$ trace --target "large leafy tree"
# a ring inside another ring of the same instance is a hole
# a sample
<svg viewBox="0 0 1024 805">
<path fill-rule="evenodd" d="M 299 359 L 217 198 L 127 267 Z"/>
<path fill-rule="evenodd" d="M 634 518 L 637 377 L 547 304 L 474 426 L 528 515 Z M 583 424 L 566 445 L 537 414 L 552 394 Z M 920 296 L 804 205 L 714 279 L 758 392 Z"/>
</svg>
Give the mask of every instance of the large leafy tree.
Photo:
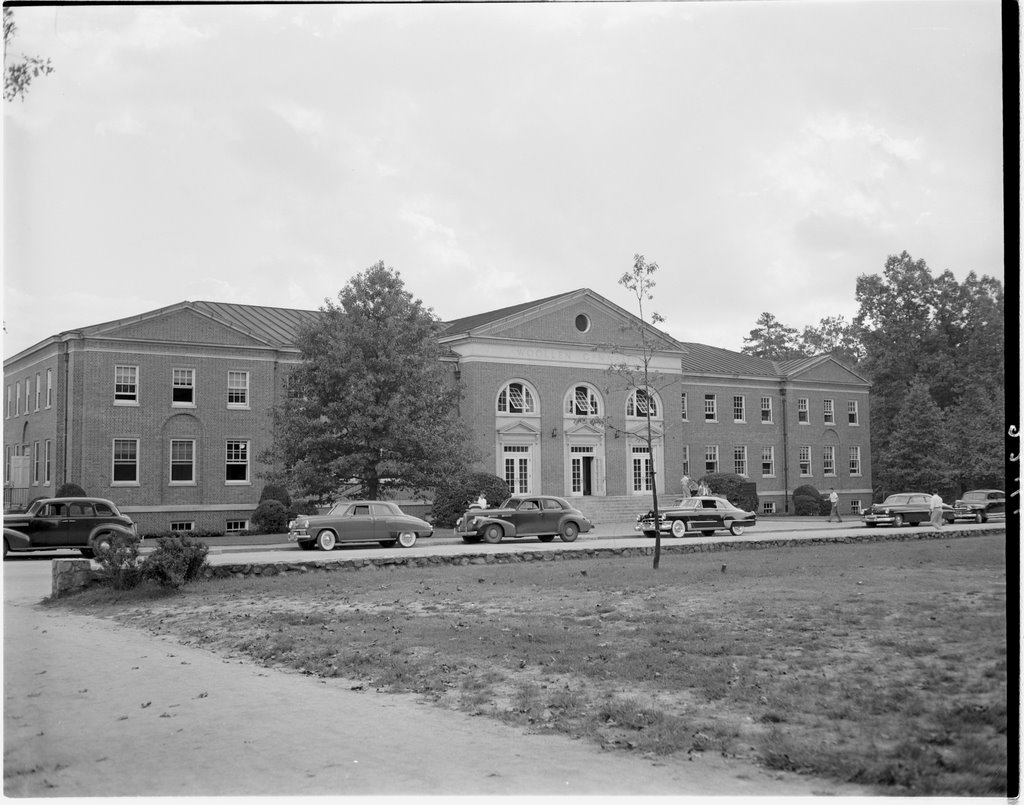
<svg viewBox="0 0 1024 805">
<path fill-rule="evenodd" d="M 438 340 L 440 324 L 436 317 L 406 290 L 399 273 L 380 262 L 354 277 L 339 293 L 337 303 L 326 299 L 318 320 L 299 332 L 298 343 L 304 361 L 289 379 L 289 398 L 275 413 L 276 434 L 274 456 L 292 490 L 322 500 L 345 492 L 375 500 L 396 489 L 421 491 L 432 488 L 470 462 L 468 439 L 458 414 L 459 388 L 444 367 Z"/>
<path fill-rule="evenodd" d="M 855 324 L 849 322 L 848 323 L 842 315 L 822 318 L 818 326 L 805 326 L 799 340 L 800 351 L 809 356 L 827 354 L 852 367 L 856 367 L 863 357 L 864 351 L 860 336 L 859 330 Z"/>
<path fill-rule="evenodd" d="M 50 59 L 24 55 L 15 56 L 11 51 L 13 40 L 17 31 L 12 9 L 5 7 L 3 11 L 4 41 L 4 98 L 10 102 L 19 97 L 23 100 L 33 79 L 54 72 Z"/>
</svg>

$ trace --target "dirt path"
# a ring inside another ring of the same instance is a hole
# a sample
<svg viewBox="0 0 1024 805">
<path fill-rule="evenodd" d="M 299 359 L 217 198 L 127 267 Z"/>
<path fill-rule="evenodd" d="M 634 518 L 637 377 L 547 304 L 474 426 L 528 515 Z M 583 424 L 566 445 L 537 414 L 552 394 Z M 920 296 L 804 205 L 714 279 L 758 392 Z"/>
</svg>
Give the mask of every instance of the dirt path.
<svg viewBox="0 0 1024 805">
<path fill-rule="evenodd" d="M 266 669 L 93 618 L 46 611 L 21 601 L 5 603 L 4 666 L 5 795 L 12 796 L 295 795 L 471 795 L 639 795 L 854 795 L 866 792 L 792 775 L 779 775 L 709 757 L 664 763 L 608 752 L 563 737 L 525 734 L 516 728 L 419 703 L 412 697 L 349 690 L 343 683 Z"/>
</svg>

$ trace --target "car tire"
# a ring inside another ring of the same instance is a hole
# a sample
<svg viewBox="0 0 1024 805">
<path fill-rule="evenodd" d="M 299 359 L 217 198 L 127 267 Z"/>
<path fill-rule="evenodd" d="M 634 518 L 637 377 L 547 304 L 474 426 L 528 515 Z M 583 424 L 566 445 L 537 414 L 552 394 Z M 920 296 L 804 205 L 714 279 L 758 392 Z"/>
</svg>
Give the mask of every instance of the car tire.
<svg viewBox="0 0 1024 805">
<path fill-rule="evenodd" d="M 402 548 L 410 548 L 414 546 L 417 540 L 417 534 L 412 531 L 403 531 L 405 532 L 400 532 L 397 541 Z"/>
<path fill-rule="evenodd" d="M 739 536 L 743 534 L 745 529 L 743 525 L 738 523 L 733 522 L 729 528 L 730 533 L 735 536 Z"/>
<path fill-rule="evenodd" d="M 90 545 L 93 554 L 97 556 L 101 554 L 109 552 L 113 546 L 113 535 L 109 533 L 101 533 L 92 538 Z"/>
<path fill-rule="evenodd" d="M 904 524 L 904 517 L 900 514 L 896 514 L 894 518 L 893 525 L 895 527 L 902 527 Z"/>
<path fill-rule="evenodd" d="M 465 543 L 470 544 L 474 544 L 479 543 L 481 538 L 477 535 L 471 535 L 463 534 L 462 539 Z"/>
<path fill-rule="evenodd" d="M 560 535 L 560 539 L 564 542 L 568 543 L 576 540 L 579 533 L 579 527 L 573 522 L 567 522 L 562 527 Z"/>
<path fill-rule="evenodd" d="M 714 536 L 716 530 L 712 529 L 706 529 L 701 532 L 703 536 L 708 537 Z"/>
<path fill-rule="evenodd" d="M 306 540 L 302 541 L 298 541 L 297 544 L 300 549 L 305 551 L 309 551 L 315 549 L 315 545 L 314 541 L 310 540 Z"/>
<path fill-rule="evenodd" d="M 316 547 L 324 551 L 329 551 L 333 550 L 337 543 L 337 538 L 333 531 L 326 529 L 319 531 L 316 537 Z"/>
<path fill-rule="evenodd" d="M 686 532 L 686 524 L 684 520 L 673 520 L 671 526 L 671 532 L 672 536 L 679 538 L 683 537 Z"/>
<path fill-rule="evenodd" d="M 504 535 L 503 530 L 498 524 L 491 524 L 486 527 L 483 536 L 484 541 L 490 544 L 495 544 L 500 543 Z"/>
<path fill-rule="evenodd" d="M 551 543 L 554 539 L 554 535 L 539 535 L 538 540 L 543 543 Z"/>
<path fill-rule="evenodd" d="M 393 547 L 399 542 L 395 539 L 391 539 L 387 540 L 381 540 L 379 544 L 383 547 L 388 548 Z"/>
</svg>

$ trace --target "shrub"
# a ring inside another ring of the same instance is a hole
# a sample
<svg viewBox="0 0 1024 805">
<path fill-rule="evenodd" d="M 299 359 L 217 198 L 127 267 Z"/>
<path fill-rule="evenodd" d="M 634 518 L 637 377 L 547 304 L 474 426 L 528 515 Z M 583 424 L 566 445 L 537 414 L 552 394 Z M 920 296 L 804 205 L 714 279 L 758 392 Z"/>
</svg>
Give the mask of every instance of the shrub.
<svg viewBox="0 0 1024 805">
<path fill-rule="evenodd" d="M 280 484 L 269 484 L 264 487 L 259 500 L 261 504 L 270 500 L 275 500 L 281 502 L 288 511 L 292 506 L 292 499 L 286 487 Z"/>
<path fill-rule="evenodd" d="M 216 531 L 205 529 L 196 529 L 188 531 L 173 531 L 165 529 L 160 531 L 149 533 L 143 535 L 144 539 L 149 540 L 158 540 L 165 537 L 170 537 L 187 536 L 195 538 L 200 538 L 219 537 L 225 534 L 221 531 Z"/>
<path fill-rule="evenodd" d="M 142 581 L 144 574 L 139 555 L 139 538 L 118 534 L 112 538 L 109 550 L 98 553 L 95 558 L 100 567 L 99 571 L 100 583 L 110 586 L 118 590 L 126 590 L 135 588 Z"/>
<path fill-rule="evenodd" d="M 801 516 L 816 516 L 822 513 L 822 503 L 823 499 L 818 490 L 812 485 L 807 484 L 796 488 L 793 493 L 794 510 L 796 515 Z M 824 500 L 827 506 L 827 499 Z"/>
<path fill-rule="evenodd" d="M 55 497 L 82 497 L 87 496 L 86 491 L 80 486 L 74 483 L 67 482 L 61 485 L 56 492 Z"/>
<path fill-rule="evenodd" d="M 455 522 L 466 510 L 471 502 L 475 502 L 481 493 L 486 497 L 489 506 L 498 506 L 510 495 L 507 483 L 496 475 L 485 473 L 467 473 L 452 480 L 436 489 L 432 513 L 433 522 L 436 527 L 446 528 L 454 526 Z"/>
<path fill-rule="evenodd" d="M 288 509 L 282 501 L 275 499 L 268 499 L 259 504 L 252 517 L 252 522 L 258 533 L 271 534 L 278 534 L 286 531 L 289 517 Z"/>
<path fill-rule="evenodd" d="M 301 500 L 293 503 L 289 511 L 288 516 L 289 520 L 300 515 L 315 515 L 319 514 L 319 508 L 316 503 L 310 500 Z"/>
<path fill-rule="evenodd" d="M 734 505 L 747 511 L 758 512 L 758 497 L 756 493 L 756 485 L 738 474 L 724 473 L 711 473 L 704 476 L 701 480 L 705 482 L 714 494 L 725 498 Z"/>
<path fill-rule="evenodd" d="M 164 587 L 177 588 L 198 578 L 207 564 L 208 547 L 202 541 L 187 535 L 177 534 L 173 536 L 160 538 L 157 548 L 144 559 L 142 566 L 142 573 L 145 578 L 152 580 Z"/>
</svg>

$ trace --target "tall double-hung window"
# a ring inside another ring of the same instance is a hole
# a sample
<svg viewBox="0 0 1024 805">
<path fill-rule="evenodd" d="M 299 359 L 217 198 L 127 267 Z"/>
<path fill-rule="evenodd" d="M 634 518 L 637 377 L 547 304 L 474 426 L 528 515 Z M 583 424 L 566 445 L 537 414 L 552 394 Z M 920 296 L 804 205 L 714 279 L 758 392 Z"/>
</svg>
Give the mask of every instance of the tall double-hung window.
<svg viewBox="0 0 1024 805">
<path fill-rule="evenodd" d="M 746 446 L 734 446 L 734 456 L 733 454 L 734 468 L 733 470 L 736 475 L 747 476 L 747 450 Z"/>
<path fill-rule="evenodd" d="M 772 423 L 773 419 L 772 398 L 769 396 L 763 396 L 760 398 L 761 416 L 761 423 Z"/>
<path fill-rule="evenodd" d="M 712 422 L 717 421 L 717 396 L 714 394 L 705 394 L 704 399 L 704 417 L 705 421 Z"/>
<path fill-rule="evenodd" d="M 192 484 L 196 483 L 195 462 L 195 440 L 172 439 L 170 443 L 170 484 Z"/>
<path fill-rule="evenodd" d="M 172 372 L 172 405 L 176 406 L 189 407 L 195 406 L 195 370 L 188 368 L 174 368 Z"/>
<path fill-rule="evenodd" d="M 112 485 L 136 485 L 139 481 L 139 440 L 132 438 L 115 438 L 113 442 L 112 457 Z"/>
<path fill-rule="evenodd" d="M 245 440 L 227 440 L 226 445 L 226 459 L 225 482 L 229 484 L 244 484 L 249 483 L 249 442 Z"/>
<path fill-rule="evenodd" d="M 802 477 L 812 476 L 811 448 L 810 446 L 799 446 L 799 470 Z"/>
<path fill-rule="evenodd" d="M 245 371 L 228 371 L 227 378 L 227 404 L 228 408 L 249 408 L 249 372 Z"/>
<path fill-rule="evenodd" d="M 138 366 L 116 365 L 114 371 L 114 403 L 128 405 L 137 404 L 139 400 L 139 392 L 138 379 L 139 371 Z"/>
<path fill-rule="evenodd" d="M 733 418 L 734 422 L 745 422 L 745 397 L 740 395 L 733 395 Z"/>
<path fill-rule="evenodd" d="M 832 445 L 825 445 L 823 453 L 823 474 L 826 476 L 836 476 L 836 448 Z"/>
</svg>

